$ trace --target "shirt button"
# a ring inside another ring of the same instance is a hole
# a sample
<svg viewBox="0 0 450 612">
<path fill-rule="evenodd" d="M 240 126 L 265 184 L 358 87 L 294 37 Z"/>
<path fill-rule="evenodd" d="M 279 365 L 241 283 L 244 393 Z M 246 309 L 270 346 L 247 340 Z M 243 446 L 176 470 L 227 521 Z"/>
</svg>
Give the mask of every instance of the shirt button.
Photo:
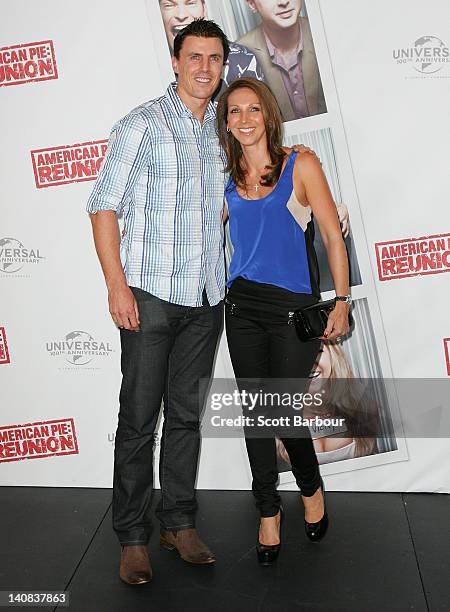
<svg viewBox="0 0 450 612">
<path fill-rule="evenodd" d="M 298 94 L 298 91 L 296 90 L 295 89 L 294 94 Z"/>
</svg>

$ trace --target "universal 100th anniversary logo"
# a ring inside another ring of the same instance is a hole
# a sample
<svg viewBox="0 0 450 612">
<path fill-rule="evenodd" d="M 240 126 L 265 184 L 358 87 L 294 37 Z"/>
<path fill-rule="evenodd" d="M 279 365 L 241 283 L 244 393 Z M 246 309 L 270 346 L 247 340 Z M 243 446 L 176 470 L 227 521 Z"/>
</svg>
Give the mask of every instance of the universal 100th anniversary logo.
<svg viewBox="0 0 450 612">
<path fill-rule="evenodd" d="M 5 277 L 15 277 L 13 276 L 30 277 L 26 272 L 31 268 L 42 262 L 45 258 L 41 253 L 39 248 L 34 245 L 23 244 L 21 241 L 14 237 L 0 237 L 0 276 Z"/>
<path fill-rule="evenodd" d="M 397 64 L 402 64 L 413 68 L 416 74 L 407 76 L 404 78 L 450 78 L 446 71 L 442 72 L 444 68 L 448 68 L 450 61 L 450 50 L 447 44 L 443 40 L 436 36 L 432 35 L 426 35 L 415 40 L 413 44 L 408 47 L 398 48 L 393 50 L 393 58 Z"/>
<path fill-rule="evenodd" d="M 86 331 L 79 330 L 75 330 L 66 334 L 64 337 L 46 342 L 46 350 L 48 355 L 64 365 L 63 369 L 77 370 L 90 369 L 98 369 L 99 363 L 111 356 L 114 351 L 109 341 L 96 338 Z"/>
</svg>

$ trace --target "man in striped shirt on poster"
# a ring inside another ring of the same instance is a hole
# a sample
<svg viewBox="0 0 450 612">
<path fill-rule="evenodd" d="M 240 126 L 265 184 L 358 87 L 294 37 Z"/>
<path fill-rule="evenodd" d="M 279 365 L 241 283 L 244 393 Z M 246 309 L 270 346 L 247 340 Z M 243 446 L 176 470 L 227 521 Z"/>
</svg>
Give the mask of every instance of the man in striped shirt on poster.
<svg viewBox="0 0 450 612">
<path fill-rule="evenodd" d="M 199 412 L 205 398 L 198 381 L 210 378 L 221 325 L 225 281 L 222 213 L 225 182 L 224 157 L 215 132 L 215 104 L 210 100 L 219 83 L 229 50 L 227 38 L 215 23 L 198 19 L 176 37 L 173 61 L 177 82 L 170 84 L 165 94 L 134 109 L 113 128 L 106 157 L 87 205 L 91 218 L 96 249 L 105 277 L 111 316 L 120 330 L 122 379 L 119 419 L 115 442 L 113 498 L 113 526 L 122 547 L 120 578 L 131 585 L 150 582 L 152 575 L 147 549 L 151 526 L 151 500 L 153 488 L 153 445 L 162 399 L 164 403 L 164 423 L 160 453 L 160 474 L 161 496 L 156 512 L 161 525 L 161 545 L 177 551 L 184 560 L 196 564 L 211 564 L 216 559 L 197 534 L 195 527 L 196 500 L 195 483 L 199 451 Z M 123 215 L 124 229 L 121 238 L 117 218 Z"/>
</svg>

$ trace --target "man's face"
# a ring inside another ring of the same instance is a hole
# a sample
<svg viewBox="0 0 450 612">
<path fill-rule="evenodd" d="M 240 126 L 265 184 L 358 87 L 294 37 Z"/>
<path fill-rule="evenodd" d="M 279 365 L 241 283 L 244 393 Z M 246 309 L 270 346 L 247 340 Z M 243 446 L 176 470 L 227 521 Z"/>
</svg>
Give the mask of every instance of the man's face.
<svg viewBox="0 0 450 612">
<path fill-rule="evenodd" d="M 256 10 L 259 14 L 264 26 L 275 28 L 286 28 L 295 24 L 298 19 L 302 4 L 302 0 L 246 0 L 252 10 Z"/>
<path fill-rule="evenodd" d="M 222 42 L 219 38 L 209 38 L 193 36 L 187 36 L 184 40 L 182 46 L 179 59 L 172 57 L 172 64 L 174 71 L 178 76 L 177 84 L 184 94 L 191 98 L 204 100 L 212 97 L 220 81 L 223 66 L 224 54 Z"/>
<path fill-rule="evenodd" d="M 204 0 L 160 0 L 160 8 L 167 40 L 171 51 L 173 51 L 173 42 L 176 34 L 195 19 L 207 17 L 206 12 L 206 8 L 204 4 Z"/>
</svg>

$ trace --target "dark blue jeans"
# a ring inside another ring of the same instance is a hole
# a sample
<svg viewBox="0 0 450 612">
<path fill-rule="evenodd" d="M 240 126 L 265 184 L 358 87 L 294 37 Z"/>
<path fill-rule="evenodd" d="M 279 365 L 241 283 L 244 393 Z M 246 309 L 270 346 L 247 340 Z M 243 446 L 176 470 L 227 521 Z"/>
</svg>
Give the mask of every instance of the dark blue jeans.
<svg viewBox="0 0 450 612">
<path fill-rule="evenodd" d="M 113 498 L 113 526 L 121 544 L 147 544 L 151 528 L 151 503 L 153 488 L 153 452 L 154 434 L 163 400 L 164 404 L 164 422 L 160 452 L 160 472 L 161 499 L 156 511 L 163 528 L 176 530 L 194 527 L 196 508 L 195 484 L 200 443 L 199 419 L 204 400 L 205 385 L 199 385 L 200 379 L 210 379 L 223 314 L 222 301 L 218 306 L 185 307 L 166 302 L 140 289 L 132 288 L 140 312 L 140 332 L 121 330 L 121 365 L 123 377 L 120 395 L 120 412 L 115 442 Z"/>
</svg>

